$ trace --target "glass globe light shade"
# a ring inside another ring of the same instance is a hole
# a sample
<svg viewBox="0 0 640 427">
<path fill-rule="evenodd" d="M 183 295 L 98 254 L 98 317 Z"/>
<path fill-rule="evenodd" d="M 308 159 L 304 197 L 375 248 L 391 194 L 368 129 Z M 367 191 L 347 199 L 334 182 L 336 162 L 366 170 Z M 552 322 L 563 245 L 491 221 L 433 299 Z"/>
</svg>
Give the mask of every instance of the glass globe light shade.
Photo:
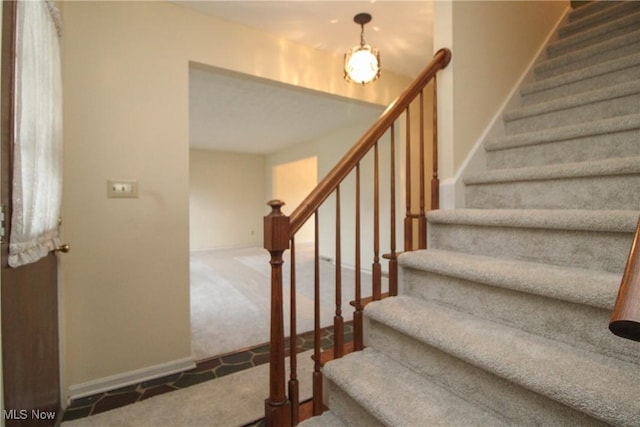
<svg viewBox="0 0 640 427">
<path fill-rule="evenodd" d="M 378 50 L 368 45 L 360 45 L 353 48 L 345 54 L 345 79 L 356 83 L 365 84 L 375 80 L 380 76 L 380 62 Z"/>
</svg>

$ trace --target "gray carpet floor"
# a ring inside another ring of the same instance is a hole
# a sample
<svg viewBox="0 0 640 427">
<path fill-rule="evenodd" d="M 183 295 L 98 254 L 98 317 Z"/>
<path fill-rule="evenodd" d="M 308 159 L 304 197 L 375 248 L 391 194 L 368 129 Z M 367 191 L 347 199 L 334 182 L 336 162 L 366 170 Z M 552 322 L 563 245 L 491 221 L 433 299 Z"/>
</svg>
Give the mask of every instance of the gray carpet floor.
<svg viewBox="0 0 640 427">
<path fill-rule="evenodd" d="M 196 360 L 228 353 L 264 343 L 269 340 L 270 286 L 269 253 L 262 248 L 251 247 L 192 252 L 191 257 L 191 299 L 192 351 Z M 297 244 L 296 261 L 298 333 L 313 330 L 313 303 L 314 269 L 312 244 Z M 320 264 L 321 296 L 321 326 L 331 326 L 335 311 L 335 264 L 321 259 Z M 352 307 L 348 304 L 354 297 L 355 271 L 343 267 L 343 283 L 342 310 L 345 321 L 352 320 Z M 289 303 L 290 287 L 289 283 L 290 253 L 286 252 L 284 279 L 285 311 L 285 333 L 289 335 Z M 363 296 L 371 295 L 371 275 L 362 272 Z M 387 289 L 387 282 L 383 279 L 383 288 Z"/>
</svg>

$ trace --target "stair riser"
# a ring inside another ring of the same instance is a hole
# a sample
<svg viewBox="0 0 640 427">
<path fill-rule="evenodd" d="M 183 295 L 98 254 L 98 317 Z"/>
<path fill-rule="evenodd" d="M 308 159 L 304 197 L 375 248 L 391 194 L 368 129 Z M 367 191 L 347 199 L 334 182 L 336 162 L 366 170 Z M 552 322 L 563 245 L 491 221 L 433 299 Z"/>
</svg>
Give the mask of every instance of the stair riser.
<svg viewBox="0 0 640 427">
<path fill-rule="evenodd" d="M 618 42 L 606 45 L 602 47 L 582 53 L 578 52 L 574 55 L 570 55 L 559 57 L 553 61 L 545 61 L 535 67 L 535 75 L 537 79 L 553 77 L 563 73 L 598 64 L 603 62 L 620 58 L 640 52 L 640 32 L 631 36 L 630 34 L 629 39 L 625 39 Z"/>
<path fill-rule="evenodd" d="M 640 200 L 638 196 L 638 188 L 640 188 L 640 175 L 622 175 L 620 176 L 602 176 L 562 179 L 466 185 L 466 196 L 465 203 L 467 208 L 492 209 L 576 209 L 609 210 L 635 210 L 640 209 Z"/>
<path fill-rule="evenodd" d="M 343 390 L 337 385 L 331 381 L 325 378 L 324 385 L 328 392 L 329 399 L 328 406 L 333 413 L 350 426 L 383 426 L 383 424 L 362 407 Z"/>
<path fill-rule="evenodd" d="M 593 27 L 604 23 L 610 20 L 613 20 L 621 18 L 631 13 L 638 11 L 638 6 L 637 2 L 625 2 L 616 7 L 612 7 L 607 10 L 603 10 L 599 13 L 592 14 L 590 17 L 586 17 L 578 23 L 571 23 L 559 29 L 558 33 L 560 39 L 572 36 L 588 30 Z"/>
<path fill-rule="evenodd" d="M 466 253 L 520 260 L 547 263 L 554 265 L 564 265 L 597 270 L 603 270 L 615 273 L 622 273 L 632 240 L 632 233 L 623 233 L 570 230 L 541 229 L 436 223 L 429 223 L 429 247 Z"/>
<path fill-rule="evenodd" d="M 565 343 L 586 350 L 617 358 L 640 365 L 640 355 L 635 344 L 629 341 L 622 340 L 610 333 L 607 326 L 610 320 L 611 310 L 603 309 L 525 293 L 425 271 L 410 269 L 403 269 L 403 276 L 402 294 L 440 303 L 480 317 L 521 329 L 527 332 Z M 611 290 L 612 305 L 618 288 Z"/>
<path fill-rule="evenodd" d="M 523 95 L 522 99 L 523 105 L 528 105 L 541 102 L 548 101 L 561 97 L 606 87 L 636 79 L 640 76 L 640 64 L 634 66 L 618 70 L 572 83 L 558 86 L 532 93 Z"/>
<path fill-rule="evenodd" d="M 634 31 L 638 29 L 640 24 L 640 13 L 635 13 L 625 18 L 610 22 L 606 27 L 598 28 L 598 31 L 583 32 L 571 38 L 561 40 L 548 46 L 546 50 L 548 59 L 556 57 L 568 52 L 590 47 L 591 46 Z"/>
<path fill-rule="evenodd" d="M 506 129 L 507 135 L 511 135 L 543 129 L 581 123 L 631 114 L 640 113 L 640 93 L 635 93 L 617 98 L 598 101 L 592 103 L 580 105 L 564 109 L 506 121 Z"/>
<path fill-rule="evenodd" d="M 419 342 L 387 326 L 375 321 L 371 321 L 368 336 L 368 344 L 414 370 L 419 374 L 439 384 L 465 399 L 484 406 L 505 417 L 510 425 L 602 425 L 599 422 L 585 415 L 481 369 L 428 345 Z"/>
<path fill-rule="evenodd" d="M 569 163 L 640 155 L 640 129 L 634 129 L 629 131 L 603 134 L 549 143 L 509 148 L 487 152 L 487 165 L 489 169 L 497 169 Z"/>
</svg>

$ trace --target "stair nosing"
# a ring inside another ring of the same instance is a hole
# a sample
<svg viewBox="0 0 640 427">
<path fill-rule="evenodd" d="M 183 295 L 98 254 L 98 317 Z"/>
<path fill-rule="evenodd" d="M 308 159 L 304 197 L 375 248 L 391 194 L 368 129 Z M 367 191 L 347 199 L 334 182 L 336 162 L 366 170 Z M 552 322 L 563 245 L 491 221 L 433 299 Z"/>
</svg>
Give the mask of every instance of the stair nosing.
<svg viewBox="0 0 640 427">
<path fill-rule="evenodd" d="M 593 15 L 601 12 L 615 6 L 615 2 L 596 1 L 594 2 L 590 2 L 586 4 L 574 9 L 569 12 L 568 21 L 570 23 Z M 594 7 L 597 11 L 591 11 Z"/>
<path fill-rule="evenodd" d="M 556 142 L 567 140 L 627 131 L 635 129 L 640 129 L 640 114 L 629 114 L 631 115 L 619 116 L 601 120 L 584 122 L 581 123 L 529 132 L 520 133 L 503 137 L 487 140 L 484 145 L 485 151 L 495 151 L 505 149 Z"/>
<path fill-rule="evenodd" d="M 418 381 L 421 387 L 414 387 L 413 394 L 423 392 L 425 398 L 441 400 L 444 394 L 447 398 L 455 399 L 457 405 L 450 403 L 451 408 L 459 408 L 462 403 L 473 414 L 483 413 L 497 422 L 506 424 L 505 420 L 491 409 L 474 402 L 467 401 L 451 391 L 425 377 L 418 375 L 408 367 L 387 355 L 372 348 L 367 348 L 359 352 L 352 353 L 340 359 L 336 359 L 328 363 L 323 370 L 323 374 L 350 395 L 359 405 L 363 407 L 374 417 L 386 425 L 406 425 L 407 419 L 400 420 L 408 411 L 399 410 L 403 404 L 409 403 L 410 399 L 404 398 L 399 400 L 397 389 L 393 399 L 394 405 L 380 405 L 379 400 L 385 397 L 384 393 L 371 396 L 367 392 L 371 390 L 367 380 L 372 381 L 373 375 L 388 378 L 387 385 L 404 376 L 410 376 Z M 370 374 L 361 381 L 353 382 L 348 381 L 347 376 L 341 374 L 343 367 L 357 362 L 359 366 L 363 364 L 379 366 L 379 369 L 369 369 Z M 389 369 L 396 375 L 388 375 Z M 414 405 L 410 408 L 414 410 L 419 409 Z M 434 393 L 439 394 L 438 398 L 434 397 Z M 400 391 L 406 393 L 403 387 Z M 349 391 L 356 391 L 352 395 Z"/>
<path fill-rule="evenodd" d="M 566 32 L 579 31 L 583 27 L 596 24 L 590 21 L 606 18 L 613 13 L 619 12 L 619 10 L 625 10 L 629 9 L 633 10 L 634 4 L 627 2 L 622 2 L 588 15 L 568 22 L 559 30 L 559 35 L 562 37 L 567 37 L 572 33 L 566 34 Z M 633 6 L 629 6 L 630 3 Z"/>
<path fill-rule="evenodd" d="M 565 66 L 574 62 L 582 60 L 598 54 L 640 42 L 640 29 L 610 39 L 571 52 L 564 55 L 544 60 L 535 66 L 534 70 L 536 74 L 541 74 L 552 70 L 559 67 Z"/>
<path fill-rule="evenodd" d="M 637 390 L 637 384 L 640 380 L 637 365 L 580 349 L 514 328 L 412 297 L 399 296 L 369 304 L 365 309 L 365 316 L 428 345 L 433 346 L 466 362 L 595 417 L 610 422 L 620 422 L 620 410 L 615 410 L 617 402 L 624 402 L 630 390 Z M 597 383 L 594 376 L 584 375 L 575 375 L 575 369 L 584 372 L 599 372 L 604 379 Z M 387 311 L 393 311 L 392 322 L 388 322 Z M 417 327 L 418 322 L 420 325 L 429 324 L 429 328 Z"/>
<path fill-rule="evenodd" d="M 576 44 L 584 42 L 598 36 L 603 35 L 611 30 L 607 27 L 616 26 L 616 28 L 624 28 L 630 26 L 640 21 L 640 10 L 625 16 L 599 24 L 588 30 L 558 40 L 550 43 L 547 46 L 547 51 L 550 55 L 554 55 L 572 47 Z M 617 26 L 615 25 L 621 23 L 623 24 Z"/>
<path fill-rule="evenodd" d="M 640 79 L 638 79 L 603 88 L 596 89 L 574 95 L 565 96 L 560 98 L 519 107 L 504 112 L 503 118 L 506 122 L 519 120 L 560 111 L 609 100 L 632 95 L 640 93 Z"/>
<path fill-rule="evenodd" d="M 572 163 L 552 164 L 548 165 L 495 169 L 466 175 L 462 181 L 467 185 L 476 185 L 518 182 L 552 180 L 582 178 L 600 176 L 615 176 L 640 174 L 640 157 L 624 157 L 622 158 L 613 158 Z"/>
<path fill-rule="evenodd" d="M 496 287 L 604 309 L 612 309 L 615 301 L 616 291 L 610 291 L 618 288 L 621 278 L 619 274 L 603 271 L 597 271 L 574 267 L 545 264 L 539 262 L 505 259 L 438 249 L 429 249 L 425 250 L 405 253 L 399 257 L 399 265 L 403 267 L 470 281 Z M 575 281 L 580 283 L 580 293 L 573 292 Z"/>
<path fill-rule="evenodd" d="M 612 73 L 636 66 L 640 64 L 640 53 L 633 53 L 622 57 L 604 61 L 594 65 L 566 72 L 559 75 L 545 78 L 526 84 L 520 91 L 521 96 L 526 96 L 552 89 L 565 85 Z"/>
<path fill-rule="evenodd" d="M 437 210 L 431 211 L 426 214 L 428 222 L 434 224 L 466 225 L 490 227 L 525 228 L 598 232 L 633 233 L 636 227 L 640 211 L 634 210 L 606 210 L 556 209 L 453 209 L 449 210 Z"/>
</svg>

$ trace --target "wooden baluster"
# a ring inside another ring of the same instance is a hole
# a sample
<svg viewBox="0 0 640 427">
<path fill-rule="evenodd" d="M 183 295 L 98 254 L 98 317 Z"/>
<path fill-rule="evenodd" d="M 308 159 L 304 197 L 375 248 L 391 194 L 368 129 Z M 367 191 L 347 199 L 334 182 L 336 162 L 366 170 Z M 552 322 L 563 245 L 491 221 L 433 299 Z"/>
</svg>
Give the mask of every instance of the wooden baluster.
<svg viewBox="0 0 640 427">
<path fill-rule="evenodd" d="M 313 387 L 313 416 L 322 414 L 323 410 L 323 384 L 321 369 L 321 349 L 320 304 L 320 276 L 319 253 L 319 216 L 317 210 L 314 215 L 314 308 L 314 367 L 312 387 Z"/>
<path fill-rule="evenodd" d="M 374 228 L 374 261 L 372 267 L 372 297 L 375 302 L 381 299 L 381 265 L 379 261 L 380 250 L 379 233 L 380 226 L 379 222 L 379 165 L 378 142 L 376 142 L 374 146 L 374 220 L 373 224 Z"/>
<path fill-rule="evenodd" d="M 389 296 L 396 296 L 398 292 L 398 274 L 397 265 L 396 242 L 396 219 L 395 176 L 395 123 L 392 123 L 390 130 L 391 134 L 390 143 L 390 248 L 391 252 L 389 256 Z"/>
<path fill-rule="evenodd" d="M 609 326 L 609 329 L 615 334 L 621 337 L 636 341 L 640 341 L 640 219 L 639 219 L 634 237 L 614 308 Z"/>
<path fill-rule="evenodd" d="M 283 289 L 282 274 L 283 254 L 289 247 L 289 232 L 290 228 L 289 218 L 280 211 L 285 202 L 278 200 L 272 200 L 267 204 L 273 209 L 264 219 L 264 246 L 271 256 L 271 312 L 270 335 L 270 395 L 265 401 L 265 425 L 270 426 L 291 426 L 291 404 L 285 393 L 285 343 L 283 313 Z"/>
<path fill-rule="evenodd" d="M 406 166 L 406 192 L 405 196 L 406 204 L 406 212 L 404 222 L 404 251 L 409 251 L 413 250 L 413 222 L 411 210 L 412 209 L 411 204 L 411 159 L 410 114 L 410 109 L 408 105 L 405 111 L 406 119 Z"/>
<path fill-rule="evenodd" d="M 424 90 L 421 89 L 419 98 L 420 108 L 420 136 L 419 163 L 420 207 L 418 229 L 419 238 L 418 239 L 418 249 L 426 249 L 426 227 L 425 204 L 425 181 L 426 177 L 425 170 L 425 151 L 424 128 Z"/>
<path fill-rule="evenodd" d="M 360 162 L 358 162 L 356 166 L 356 192 L 355 209 L 356 213 L 355 226 L 355 308 L 353 325 L 354 323 L 354 347 L 355 351 L 363 350 L 363 310 L 361 298 L 361 242 L 360 203 Z"/>
<path fill-rule="evenodd" d="M 298 425 L 299 419 L 299 384 L 297 374 L 297 324 L 296 301 L 296 274 L 295 251 L 295 239 L 293 236 L 290 241 L 291 250 L 290 263 L 291 263 L 290 270 L 290 339 L 289 343 L 290 351 L 290 378 L 288 386 L 289 395 L 289 399 L 291 403 L 292 419 L 292 425 Z"/>
<path fill-rule="evenodd" d="M 431 204 L 430 209 L 435 210 L 439 209 L 439 187 L 438 164 L 438 141 L 437 96 L 437 82 L 436 75 L 434 75 L 433 80 L 433 133 L 432 150 L 433 168 L 431 184 Z"/>
<path fill-rule="evenodd" d="M 341 215 L 340 208 L 340 187 L 339 184 L 336 188 L 336 228 L 335 269 L 335 306 L 336 304 L 334 320 L 334 358 L 341 358 L 344 354 L 344 332 L 342 312 L 341 308 L 342 298 L 342 285 L 341 252 L 341 224 L 340 219 Z"/>
</svg>

